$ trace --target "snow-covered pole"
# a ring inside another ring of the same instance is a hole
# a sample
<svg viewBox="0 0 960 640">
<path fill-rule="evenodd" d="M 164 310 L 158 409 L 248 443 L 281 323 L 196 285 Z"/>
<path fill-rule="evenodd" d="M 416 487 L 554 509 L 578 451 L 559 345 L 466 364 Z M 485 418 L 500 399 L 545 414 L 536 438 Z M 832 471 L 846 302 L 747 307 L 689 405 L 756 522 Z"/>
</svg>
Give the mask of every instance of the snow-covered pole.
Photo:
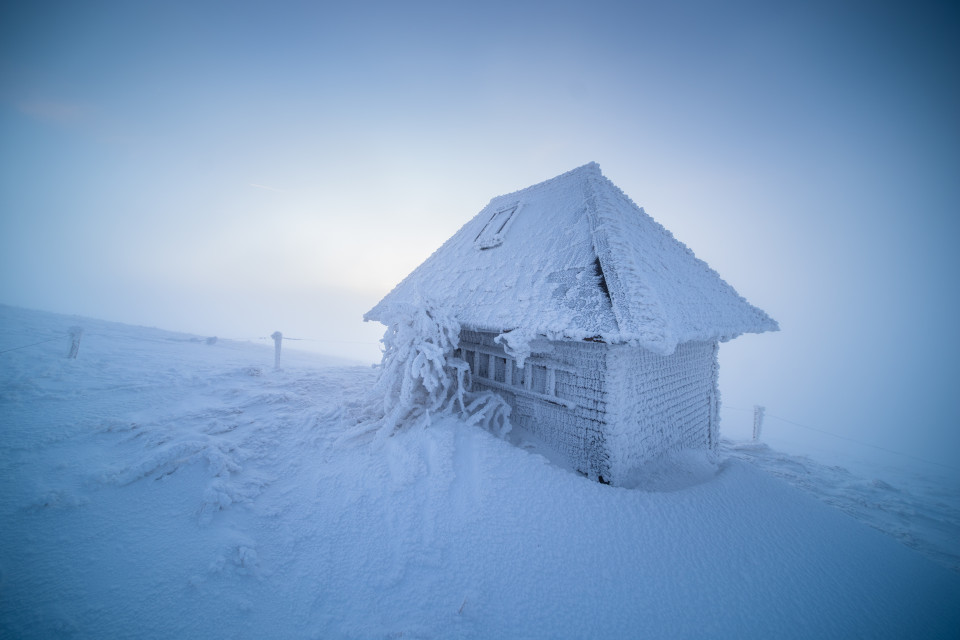
<svg viewBox="0 0 960 640">
<path fill-rule="evenodd" d="M 281 331 L 276 331 L 270 336 L 275 342 L 275 368 L 278 369 L 280 368 L 281 351 L 281 346 L 283 337 Z"/>
<path fill-rule="evenodd" d="M 80 341 L 83 333 L 83 327 L 75 326 L 69 329 L 71 339 L 71 343 L 67 357 L 70 359 L 76 359 L 78 354 Z"/>
<path fill-rule="evenodd" d="M 759 441 L 762 427 L 765 410 L 764 406 L 754 405 L 753 437 L 753 441 Z"/>
</svg>

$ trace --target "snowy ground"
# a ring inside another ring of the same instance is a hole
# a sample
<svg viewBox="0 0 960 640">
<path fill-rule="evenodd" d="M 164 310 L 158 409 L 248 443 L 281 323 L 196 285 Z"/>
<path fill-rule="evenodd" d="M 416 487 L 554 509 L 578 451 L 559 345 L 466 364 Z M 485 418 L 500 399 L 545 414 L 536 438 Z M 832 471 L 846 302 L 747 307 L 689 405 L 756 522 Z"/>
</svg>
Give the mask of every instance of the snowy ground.
<svg viewBox="0 0 960 640">
<path fill-rule="evenodd" d="M 821 462 L 807 455 L 791 455 L 771 448 L 764 444 L 721 441 L 721 451 L 724 456 L 746 461 L 823 501 L 840 509 L 858 520 L 890 535 L 960 575 L 960 486 L 951 483 L 947 476 L 928 469 L 922 474 L 908 465 L 889 471 L 882 466 L 860 464 L 855 471 L 839 464 Z"/>
<path fill-rule="evenodd" d="M 287 351 L 282 372 L 272 369 L 272 348 L 220 340 L 213 345 L 187 335 L 0 307 L 0 637 L 164 638 L 527 638 L 714 637 L 951 638 L 960 628 L 960 574 L 957 569 L 955 493 L 944 492 L 943 504 L 912 502 L 910 488 L 845 477 L 843 471 L 752 445 L 726 444 L 717 466 L 689 456 L 675 469 L 653 469 L 644 488 L 626 489 L 599 485 L 548 462 L 530 441 L 514 445 L 453 420 L 438 421 L 425 430 L 401 433 L 378 448 L 362 441 L 341 442 L 344 408 L 374 380 L 374 369 L 336 366 L 316 356 Z M 85 327 L 78 360 L 65 359 L 71 324 Z"/>
</svg>

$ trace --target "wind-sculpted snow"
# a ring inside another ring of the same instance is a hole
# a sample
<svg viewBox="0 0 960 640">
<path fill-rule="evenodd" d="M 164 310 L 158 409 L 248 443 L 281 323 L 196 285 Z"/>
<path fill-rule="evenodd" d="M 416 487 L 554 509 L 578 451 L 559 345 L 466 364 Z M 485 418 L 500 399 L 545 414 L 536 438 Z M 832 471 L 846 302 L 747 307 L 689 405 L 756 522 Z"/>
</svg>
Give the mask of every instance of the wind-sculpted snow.
<svg viewBox="0 0 960 640">
<path fill-rule="evenodd" d="M 750 463 L 879 530 L 883 531 L 960 574 L 960 487 L 936 476 L 911 474 L 907 469 L 900 470 L 899 476 L 911 476 L 908 484 L 900 487 L 879 478 L 862 477 L 842 466 L 823 464 L 806 456 L 788 454 L 774 450 L 761 443 L 739 443 L 725 441 L 720 444 L 724 454 Z"/>
<path fill-rule="evenodd" d="M 850 638 L 951 638 L 960 626 L 960 577 L 896 541 L 737 459 L 693 456 L 640 473 L 632 490 L 599 485 L 547 460 L 531 440 L 512 443 L 449 416 L 378 440 L 342 438 L 352 424 L 346 416 L 376 381 L 376 369 L 328 366 L 313 356 L 286 353 L 283 371 L 272 370 L 273 350 L 221 340 L 211 345 L 158 331 L 0 307 L 0 351 L 35 342 L 82 321 L 85 330 L 78 360 L 66 360 L 67 339 L 0 355 L 0 638 L 609 638 L 632 637 Z"/>
</svg>

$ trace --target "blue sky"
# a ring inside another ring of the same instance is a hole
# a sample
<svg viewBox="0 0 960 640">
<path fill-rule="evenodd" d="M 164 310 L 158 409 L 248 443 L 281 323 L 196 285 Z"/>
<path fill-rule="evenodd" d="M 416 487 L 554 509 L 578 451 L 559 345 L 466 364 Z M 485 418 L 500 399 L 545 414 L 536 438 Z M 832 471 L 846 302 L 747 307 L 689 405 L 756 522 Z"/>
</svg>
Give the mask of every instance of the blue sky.
<svg viewBox="0 0 960 640">
<path fill-rule="evenodd" d="M 56 3 L 7 3 L 0 11 L 0 302 L 225 337 L 266 336 L 274 330 L 315 339 L 327 352 L 373 359 L 382 327 L 362 323 L 359 316 L 492 198 L 597 160 L 605 174 L 749 299 L 782 323 L 780 334 L 742 337 L 721 349 L 721 388 L 729 406 L 767 405 L 769 413 L 949 464 L 960 447 L 960 412 L 955 401 L 960 353 L 952 324 L 958 315 L 960 146 L 957 15 L 939 3 L 472 3 Z"/>
</svg>

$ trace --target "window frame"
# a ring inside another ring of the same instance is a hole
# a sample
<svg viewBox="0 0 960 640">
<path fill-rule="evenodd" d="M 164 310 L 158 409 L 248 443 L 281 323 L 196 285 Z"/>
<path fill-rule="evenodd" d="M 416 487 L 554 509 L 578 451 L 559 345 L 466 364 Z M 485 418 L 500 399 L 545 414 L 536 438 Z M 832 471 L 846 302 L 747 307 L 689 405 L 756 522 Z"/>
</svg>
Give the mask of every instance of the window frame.
<svg viewBox="0 0 960 640">
<path fill-rule="evenodd" d="M 558 396 L 556 374 L 558 370 L 573 374 L 577 373 L 572 368 L 548 359 L 534 356 L 527 358 L 522 369 L 516 366 L 516 360 L 501 352 L 480 346 L 471 345 L 470 349 L 463 347 L 464 356 L 471 352 L 475 354 L 473 363 L 469 359 L 472 380 L 477 383 L 516 394 L 535 398 L 572 409 L 577 406 L 576 401 Z M 543 392 L 533 389 L 533 373 L 534 367 L 540 368 L 544 371 L 537 378 L 543 381 L 544 387 Z M 504 361 L 502 369 L 504 381 L 496 380 L 498 359 Z M 481 375 L 481 363 L 484 371 L 487 375 Z M 518 371 L 522 372 L 519 378 L 514 374 Z"/>
<path fill-rule="evenodd" d="M 511 224 L 515 218 L 520 206 L 520 202 L 515 202 L 506 206 L 498 207 L 491 215 L 486 223 L 475 238 L 474 243 L 478 250 L 485 250 L 497 247 L 503 243 L 507 231 Z"/>
</svg>

